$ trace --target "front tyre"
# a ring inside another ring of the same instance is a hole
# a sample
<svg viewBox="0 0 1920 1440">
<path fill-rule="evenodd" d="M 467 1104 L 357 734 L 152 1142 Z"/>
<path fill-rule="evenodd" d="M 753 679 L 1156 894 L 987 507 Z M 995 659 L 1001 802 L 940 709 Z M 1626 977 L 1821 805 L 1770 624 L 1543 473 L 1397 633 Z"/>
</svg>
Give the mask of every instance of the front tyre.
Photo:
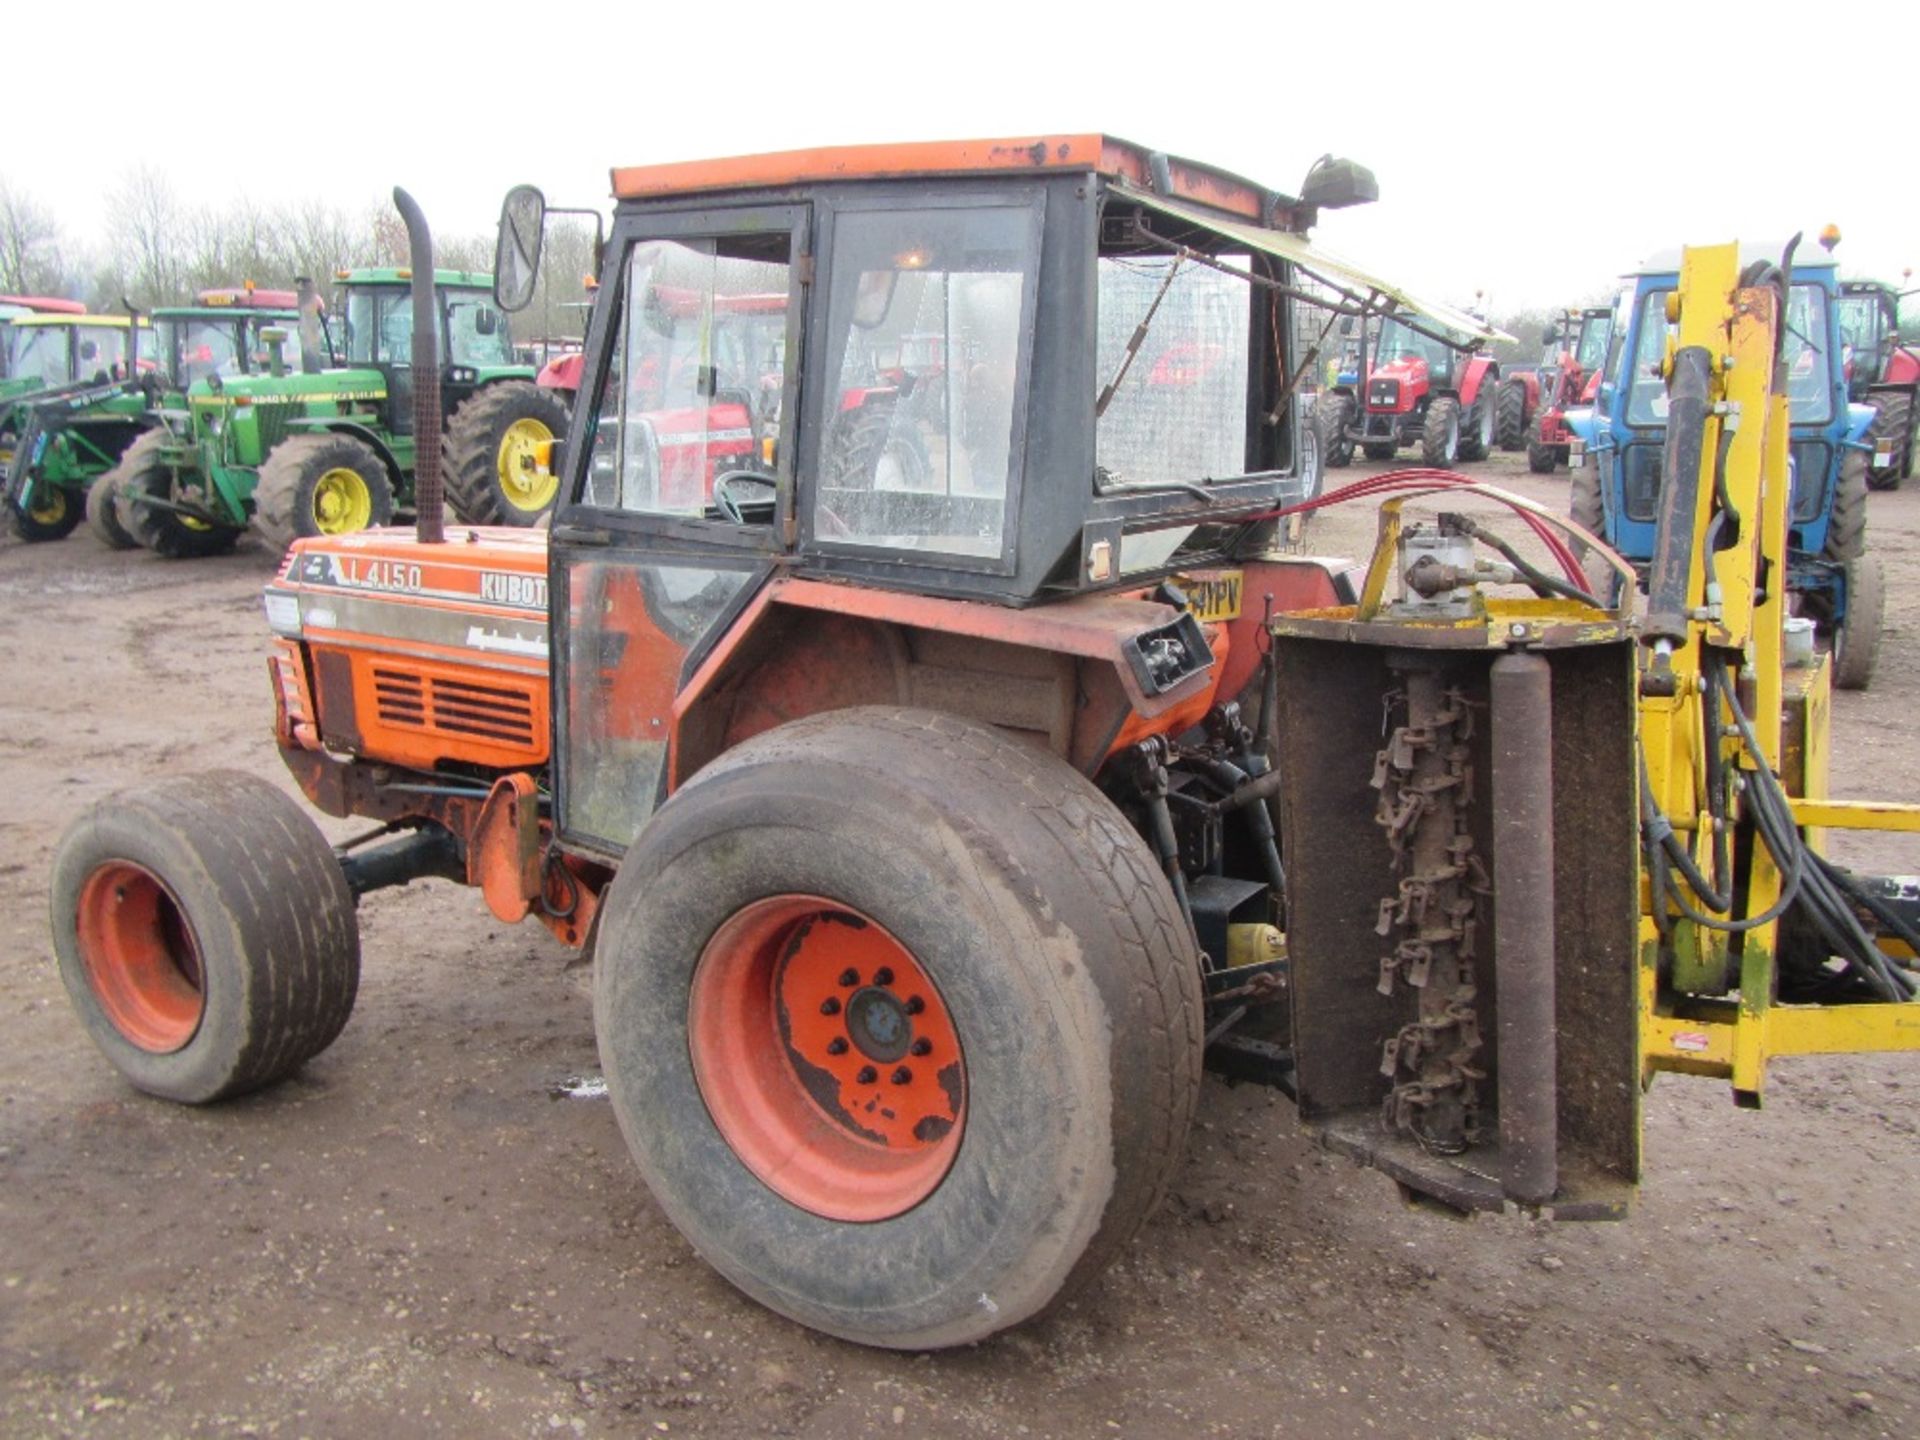
<svg viewBox="0 0 1920 1440">
<path fill-rule="evenodd" d="M 1832 638 L 1834 687 L 1843 690 L 1867 690 L 1875 668 L 1884 619 L 1884 584 L 1879 556 L 1869 553 L 1850 559 L 1844 563 L 1845 609 L 1841 624 L 1836 627 Z"/>
<path fill-rule="evenodd" d="M 1169 890 L 1145 845 L 1107 800 L 1071 767 L 974 723 L 926 711 L 852 708 L 783 725 L 723 755 L 659 810 L 629 851 L 602 910 L 595 962 L 595 1025 L 615 1110 L 643 1176 L 669 1217 L 710 1263 L 755 1300 L 800 1323 L 859 1343 L 914 1350 L 970 1343 L 1037 1315 L 1098 1273 L 1157 1203 L 1179 1161 L 1198 1091 L 1202 1033 L 1197 954 Z"/>
<path fill-rule="evenodd" d="M 1496 425 L 1496 399 L 1497 389 L 1493 375 L 1483 379 L 1472 407 L 1467 411 L 1462 435 L 1459 445 L 1460 460 L 1471 462 L 1484 461 L 1493 449 Z"/>
<path fill-rule="evenodd" d="M 445 487 L 453 513 L 465 523 L 533 526 L 552 506 L 559 490 L 559 467 L 552 463 L 550 447 L 567 433 L 568 411 L 553 392 L 522 380 L 490 384 L 466 400 L 447 422 Z M 544 467 L 538 462 L 541 448 L 549 447 L 549 461 Z"/>
<path fill-rule="evenodd" d="M 1312 414 L 1312 425 L 1319 437 L 1323 462 L 1327 468 L 1345 468 L 1352 462 L 1353 441 L 1349 432 L 1353 417 L 1354 401 L 1352 395 L 1338 391 L 1328 391 L 1317 398 Z"/>
<path fill-rule="evenodd" d="M 1422 428 L 1421 443 L 1423 462 L 1430 467 L 1448 468 L 1460 459 L 1461 409 L 1456 397 L 1444 395 L 1431 400 Z"/>
<path fill-rule="evenodd" d="M 354 902 L 332 849 L 300 808 L 272 785 L 244 773 L 217 772 L 179 777 L 114 795 L 79 817 L 56 852 L 51 889 L 53 939 L 62 978 L 89 1037 L 135 1088 L 173 1101 L 203 1103 L 256 1090 L 289 1074 L 336 1039 L 351 1012 L 357 989 L 359 950 Z"/>
</svg>

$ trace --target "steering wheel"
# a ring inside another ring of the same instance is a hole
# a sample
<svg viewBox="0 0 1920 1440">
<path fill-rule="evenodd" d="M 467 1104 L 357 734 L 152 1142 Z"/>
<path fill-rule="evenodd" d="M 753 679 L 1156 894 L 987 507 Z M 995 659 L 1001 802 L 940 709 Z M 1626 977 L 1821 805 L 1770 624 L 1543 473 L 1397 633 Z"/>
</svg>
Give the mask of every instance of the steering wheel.
<svg viewBox="0 0 1920 1440">
<path fill-rule="evenodd" d="M 757 471 L 735 470 L 721 473 L 714 478 L 712 490 L 713 503 L 730 523 L 743 526 L 748 523 L 737 498 L 729 492 L 733 484 L 750 484 L 763 487 L 770 491 L 776 489 L 777 483 L 774 478 Z"/>
</svg>

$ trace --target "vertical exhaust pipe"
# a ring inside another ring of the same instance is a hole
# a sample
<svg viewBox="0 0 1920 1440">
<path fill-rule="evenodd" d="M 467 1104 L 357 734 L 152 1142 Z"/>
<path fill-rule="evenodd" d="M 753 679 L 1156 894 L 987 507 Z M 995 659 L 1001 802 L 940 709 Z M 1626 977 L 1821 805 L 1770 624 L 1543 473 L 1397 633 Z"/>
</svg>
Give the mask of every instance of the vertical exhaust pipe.
<svg viewBox="0 0 1920 1440">
<path fill-rule="evenodd" d="M 1558 1189 L 1557 1049 L 1551 666 L 1541 655 L 1516 650 L 1493 662 L 1490 678 L 1494 853 L 1495 973 L 1498 1018 L 1497 1085 L 1503 1189 L 1512 1200 L 1532 1206 L 1549 1203 Z"/>
<path fill-rule="evenodd" d="M 430 232 L 422 210 L 404 188 L 394 188 L 393 200 L 405 223 L 409 239 L 413 320 L 412 352 L 414 436 L 416 453 L 414 482 L 417 538 L 421 544 L 444 544 L 444 496 L 441 461 L 441 405 L 437 307 L 434 282 L 434 257 Z"/>
<path fill-rule="evenodd" d="M 310 277 L 300 276 L 295 279 L 296 300 L 301 357 L 300 369 L 303 374 L 318 374 L 323 368 L 323 352 L 326 347 L 320 317 L 320 302 L 316 286 Z"/>
</svg>

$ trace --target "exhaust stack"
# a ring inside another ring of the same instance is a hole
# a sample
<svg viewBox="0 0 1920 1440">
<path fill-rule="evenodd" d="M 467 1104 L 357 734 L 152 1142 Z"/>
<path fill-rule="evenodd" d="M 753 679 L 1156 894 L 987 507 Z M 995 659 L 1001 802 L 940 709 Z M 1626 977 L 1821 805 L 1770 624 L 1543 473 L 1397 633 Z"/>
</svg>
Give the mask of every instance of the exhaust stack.
<svg viewBox="0 0 1920 1440">
<path fill-rule="evenodd" d="M 408 231 L 412 280 L 413 333 L 412 337 L 413 413 L 416 454 L 414 483 L 417 539 L 421 544 L 444 544 L 444 497 L 441 462 L 441 403 L 434 260 L 431 236 L 423 211 L 405 190 L 396 186 L 392 196 Z"/>
</svg>

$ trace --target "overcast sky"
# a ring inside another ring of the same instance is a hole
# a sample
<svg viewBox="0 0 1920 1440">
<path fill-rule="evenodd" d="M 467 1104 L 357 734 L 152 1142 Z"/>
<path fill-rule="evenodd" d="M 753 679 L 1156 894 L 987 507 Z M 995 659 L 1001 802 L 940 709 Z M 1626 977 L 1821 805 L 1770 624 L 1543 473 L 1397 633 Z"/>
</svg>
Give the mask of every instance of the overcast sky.
<svg viewBox="0 0 1920 1440">
<path fill-rule="evenodd" d="M 405 184 L 441 233 L 491 231 L 501 192 L 520 180 L 541 184 L 554 204 L 608 204 L 609 167 L 824 144 L 1102 130 L 1223 166 L 1291 194 L 1316 156 L 1328 151 L 1369 164 L 1381 183 L 1379 204 L 1323 217 L 1316 239 L 1430 298 L 1466 303 L 1481 289 L 1496 310 L 1582 301 L 1641 256 L 1675 244 L 1780 237 L 1838 222 L 1844 271 L 1892 279 L 1920 263 L 1920 144 L 1900 115 L 1920 90 L 1920 2 L 1795 5 L 1812 25 L 1790 27 L 1784 5 L 1668 3 L 1413 5 L 1377 0 L 1354 4 L 1002 5 L 997 0 L 840 6 L 821 0 L 475 6 L 194 4 L 174 9 L 96 2 L 10 6 L 0 176 L 54 208 L 70 237 L 96 239 L 113 186 L 137 163 L 162 169 L 186 202 L 216 204 L 238 192 L 270 204 L 315 196 L 354 210 Z M 72 52 L 79 68 L 22 62 Z"/>
</svg>

